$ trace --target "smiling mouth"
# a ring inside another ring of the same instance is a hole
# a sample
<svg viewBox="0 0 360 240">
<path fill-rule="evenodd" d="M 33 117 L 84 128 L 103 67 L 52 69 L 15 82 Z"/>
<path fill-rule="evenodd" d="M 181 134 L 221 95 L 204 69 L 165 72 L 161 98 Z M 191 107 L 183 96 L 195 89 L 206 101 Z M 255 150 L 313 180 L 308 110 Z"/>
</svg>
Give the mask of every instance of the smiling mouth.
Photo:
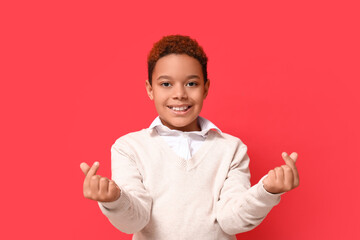
<svg viewBox="0 0 360 240">
<path fill-rule="evenodd" d="M 178 107 L 168 106 L 168 108 L 174 111 L 179 112 L 185 112 L 190 108 L 193 106 L 186 106 Z"/>
</svg>

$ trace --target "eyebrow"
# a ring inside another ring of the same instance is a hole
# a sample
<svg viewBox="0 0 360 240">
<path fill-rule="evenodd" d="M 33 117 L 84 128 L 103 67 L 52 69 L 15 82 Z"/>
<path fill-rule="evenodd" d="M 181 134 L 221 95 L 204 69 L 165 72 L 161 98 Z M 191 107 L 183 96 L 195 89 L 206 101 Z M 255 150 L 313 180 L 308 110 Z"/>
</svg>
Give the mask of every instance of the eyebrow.
<svg viewBox="0 0 360 240">
<path fill-rule="evenodd" d="M 158 77 L 157 80 L 164 79 L 170 80 L 173 78 L 170 76 L 166 75 L 162 75 Z M 190 75 L 186 77 L 187 80 L 190 79 L 196 78 L 199 79 L 201 78 L 197 75 Z"/>
</svg>

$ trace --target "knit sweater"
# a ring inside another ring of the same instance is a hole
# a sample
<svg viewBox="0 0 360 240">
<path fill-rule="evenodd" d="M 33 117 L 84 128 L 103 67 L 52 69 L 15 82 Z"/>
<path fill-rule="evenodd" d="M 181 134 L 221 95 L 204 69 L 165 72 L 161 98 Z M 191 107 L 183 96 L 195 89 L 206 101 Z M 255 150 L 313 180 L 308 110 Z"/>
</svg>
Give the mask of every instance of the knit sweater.
<svg viewBox="0 0 360 240">
<path fill-rule="evenodd" d="M 111 149 L 112 159 L 111 158 L 112 178 L 121 189 L 121 196 L 114 202 L 99 202 L 99 206 L 102 212 L 117 229 L 128 234 L 134 233 L 133 240 L 171 240 L 178 239 L 185 240 L 189 239 L 206 240 L 236 240 L 235 234 L 251 230 L 261 222 L 272 208 L 280 202 L 280 195 L 268 193 L 264 188 L 261 180 L 254 186 L 250 188 L 249 158 L 247 154 L 247 147 L 240 139 L 225 133 L 211 131 L 199 150 L 188 160 L 179 157 L 174 152 L 157 133 L 155 129 L 142 129 L 142 130 L 125 135 L 116 140 Z"/>
</svg>

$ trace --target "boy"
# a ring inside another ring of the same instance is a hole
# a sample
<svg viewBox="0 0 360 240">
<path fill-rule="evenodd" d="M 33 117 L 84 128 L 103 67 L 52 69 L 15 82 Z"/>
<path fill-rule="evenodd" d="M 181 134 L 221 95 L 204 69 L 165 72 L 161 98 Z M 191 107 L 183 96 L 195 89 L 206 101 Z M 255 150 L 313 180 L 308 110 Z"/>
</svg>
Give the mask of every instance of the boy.
<svg viewBox="0 0 360 240">
<path fill-rule="evenodd" d="M 188 239 L 207 240 L 236 239 L 235 234 L 253 229 L 263 220 L 273 206 L 279 203 L 281 194 L 298 186 L 299 178 L 295 163 L 298 154 L 283 155 L 286 164 L 272 170 L 255 185 L 250 188 L 249 158 L 247 154 L 247 147 L 240 139 L 222 132 L 210 121 L 199 116 L 203 102 L 208 93 L 210 82 L 207 78 L 207 58 L 203 50 L 196 41 L 186 36 L 174 35 L 164 37 L 154 45 L 148 57 L 148 78 L 146 88 L 149 98 L 153 101 L 159 115 L 148 128 L 122 136 L 112 146 L 112 180 L 95 174 L 100 165 L 96 161 L 91 168 L 85 163 L 80 164 L 85 176 L 83 191 L 85 197 L 97 201 L 103 213 L 116 228 L 126 233 L 134 233 L 133 239 L 159 240 Z"/>
</svg>

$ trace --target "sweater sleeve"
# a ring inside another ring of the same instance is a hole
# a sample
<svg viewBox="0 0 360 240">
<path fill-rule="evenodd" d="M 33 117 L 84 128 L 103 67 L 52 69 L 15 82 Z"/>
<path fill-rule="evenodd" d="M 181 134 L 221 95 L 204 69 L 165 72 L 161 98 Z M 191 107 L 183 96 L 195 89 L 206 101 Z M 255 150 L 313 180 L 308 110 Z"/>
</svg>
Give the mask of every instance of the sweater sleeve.
<svg viewBox="0 0 360 240">
<path fill-rule="evenodd" d="M 271 194 L 264 189 L 262 182 L 265 176 L 257 184 L 252 187 L 250 185 L 249 158 L 247 154 L 247 149 L 246 145 L 239 143 L 229 168 L 227 176 L 224 182 L 216 208 L 218 222 L 225 233 L 233 235 L 251 230 L 260 224 L 273 207 L 279 203 L 281 194 Z"/>
<path fill-rule="evenodd" d="M 114 180 L 121 190 L 121 195 L 116 201 L 110 202 L 98 202 L 100 208 L 103 214 L 107 217 L 114 227 L 127 234 L 131 234 L 139 231 L 147 225 L 150 219 L 150 215 L 152 204 L 152 200 L 150 195 L 143 184 L 143 179 L 134 160 L 134 156 L 127 145 L 118 140 L 111 148 L 111 157 L 112 179 Z"/>
</svg>

